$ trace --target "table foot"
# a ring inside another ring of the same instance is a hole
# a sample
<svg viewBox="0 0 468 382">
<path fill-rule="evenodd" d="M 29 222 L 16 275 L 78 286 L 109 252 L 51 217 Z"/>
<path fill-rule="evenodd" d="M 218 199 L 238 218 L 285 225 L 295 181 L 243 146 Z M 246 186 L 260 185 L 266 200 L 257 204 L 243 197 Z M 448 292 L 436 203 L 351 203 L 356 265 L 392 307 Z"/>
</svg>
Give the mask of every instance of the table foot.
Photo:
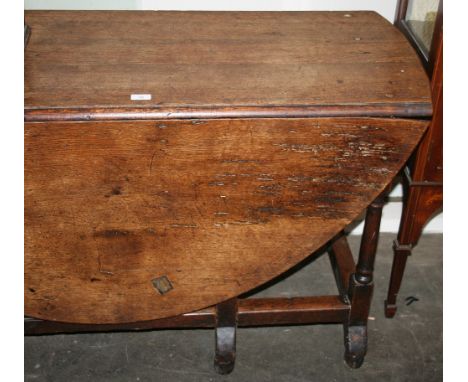
<svg viewBox="0 0 468 382">
<path fill-rule="evenodd" d="M 397 305 L 395 304 L 390 304 L 386 299 L 384 309 L 386 319 L 387 318 L 392 318 L 395 316 L 397 309 Z"/>
<path fill-rule="evenodd" d="M 220 374 L 228 374 L 232 372 L 235 366 L 236 348 L 236 339 L 237 313 L 238 307 L 236 298 L 217 304 L 216 309 L 215 347 L 214 369 Z"/>
<path fill-rule="evenodd" d="M 363 325 L 364 326 L 355 326 L 345 327 L 345 361 L 349 367 L 356 369 L 360 367 L 363 363 L 365 355 L 367 351 L 367 327 Z"/>
<path fill-rule="evenodd" d="M 235 364 L 236 348 L 236 329 L 233 327 L 225 328 L 217 328 L 215 332 L 216 340 L 216 349 L 214 363 L 215 370 L 220 374 L 227 374 L 231 372 L 234 368 Z"/>
</svg>

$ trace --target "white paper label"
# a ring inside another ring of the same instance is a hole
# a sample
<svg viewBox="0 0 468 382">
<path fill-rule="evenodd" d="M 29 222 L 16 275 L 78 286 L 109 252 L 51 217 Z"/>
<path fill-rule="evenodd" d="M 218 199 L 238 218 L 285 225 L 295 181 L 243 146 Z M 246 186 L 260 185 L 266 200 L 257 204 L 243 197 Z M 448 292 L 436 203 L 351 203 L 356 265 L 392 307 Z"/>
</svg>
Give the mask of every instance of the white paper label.
<svg viewBox="0 0 468 382">
<path fill-rule="evenodd" d="M 151 100 L 152 98 L 151 94 L 131 94 L 130 99 L 133 101 L 147 100 Z"/>
</svg>

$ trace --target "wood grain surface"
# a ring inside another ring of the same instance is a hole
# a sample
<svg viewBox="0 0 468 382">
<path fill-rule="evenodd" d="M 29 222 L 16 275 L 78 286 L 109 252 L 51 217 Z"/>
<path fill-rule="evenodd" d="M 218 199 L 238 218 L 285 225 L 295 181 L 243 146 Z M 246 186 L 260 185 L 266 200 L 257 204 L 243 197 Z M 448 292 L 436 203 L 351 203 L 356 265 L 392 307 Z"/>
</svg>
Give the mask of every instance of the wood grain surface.
<svg viewBox="0 0 468 382">
<path fill-rule="evenodd" d="M 48 320 L 81 323 L 123 323 L 168 317 L 204 308 L 240 294 L 275 277 L 303 259 L 330 239 L 359 214 L 383 189 L 405 162 L 424 132 L 427 122 L 414 120 L 365 118 L 299 118 L 295 119 L 227 119 L 195 120 L 25 123 L 25 315 Z"/>
<path fill-rule="evenodd" d="M 25 54 L 25 114 L 28 121 L 55 119 L 79 120 L 100 119 L 143 119 L 246 117 L 303 117 L 343 115 L 368 116 L 426 117 L 431 115 L 430 91 L 427 79 L 416 54 L 401 33 L 381 16 L 373 12 L 157 12 L 97 11 L 26 11 L 25 19 L 32 32 Z M 151 94 L 152 100 L 130 101 L 131 94 Z"/>
</svg>

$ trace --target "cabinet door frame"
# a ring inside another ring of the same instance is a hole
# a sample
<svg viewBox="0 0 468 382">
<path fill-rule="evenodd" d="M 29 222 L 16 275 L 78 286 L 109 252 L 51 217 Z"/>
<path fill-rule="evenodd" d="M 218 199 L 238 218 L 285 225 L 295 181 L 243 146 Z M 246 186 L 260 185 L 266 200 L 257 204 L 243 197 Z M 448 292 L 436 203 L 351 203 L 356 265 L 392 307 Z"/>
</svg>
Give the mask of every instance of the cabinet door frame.
<svg viewBox="0 0 468 382">
<path fill-rule="evenodd" d="M 410 0 L 399 0 L 397 5 L 394 24 L 402 31 L 418 54 L 430 78 L 432 78 L 432 75 L 440 47 L 442 44 L 443 8 L 443 0 L 440 0 L 437 13 L 431 45 L 428 52 L 423 46 L 416 36 L 406 20 L 406 16 Z"/>
</svg>

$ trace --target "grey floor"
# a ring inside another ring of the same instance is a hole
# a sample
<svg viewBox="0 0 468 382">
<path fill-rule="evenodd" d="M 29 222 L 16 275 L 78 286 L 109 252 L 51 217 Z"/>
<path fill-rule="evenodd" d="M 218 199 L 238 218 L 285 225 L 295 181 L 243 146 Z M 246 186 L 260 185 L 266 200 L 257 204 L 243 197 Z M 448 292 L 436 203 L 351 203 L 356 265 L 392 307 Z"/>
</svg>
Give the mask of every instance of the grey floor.
<svg viewBox="0 0 468 382">
<path fill-rule="evenodd" d="M 212 366 L 214 336 L 212 330 L 169 330 L 133 333 L 113 333 L 40 336 L 25 338 L 25 381 L 214 381 L 286 381 L 290 382 L 309 381 L 442 381 L 442 235 L 424 235 L 409 261 L 401 292 L 397 316 L 390 320 L 383 316 L 383 302 L 389 278 L 392 256 L 391 246 L 394 235 L 382 234 L 380 241 L 375 273 L 375 289 L 369 324 L 369 347 L 364 365 L 358 370 L 349 369 L 343 361 L 343 338 L 342 327 L 338 325 L 325 325 L 239 329 L 237 339 L 237 360 L 234 372 L 226 377 L 215 374 Z M 288 278 L 261 292 L 265 296 L 285 296 L 315 294 L 337 294 L 327 255 L 321 256 Z M 356 254 L 359 243 L 359 237 L 350 237 L 351 246 Z M 404 300 L 411 295 L 419 300 L 407 306 Z"/>
</svg>

